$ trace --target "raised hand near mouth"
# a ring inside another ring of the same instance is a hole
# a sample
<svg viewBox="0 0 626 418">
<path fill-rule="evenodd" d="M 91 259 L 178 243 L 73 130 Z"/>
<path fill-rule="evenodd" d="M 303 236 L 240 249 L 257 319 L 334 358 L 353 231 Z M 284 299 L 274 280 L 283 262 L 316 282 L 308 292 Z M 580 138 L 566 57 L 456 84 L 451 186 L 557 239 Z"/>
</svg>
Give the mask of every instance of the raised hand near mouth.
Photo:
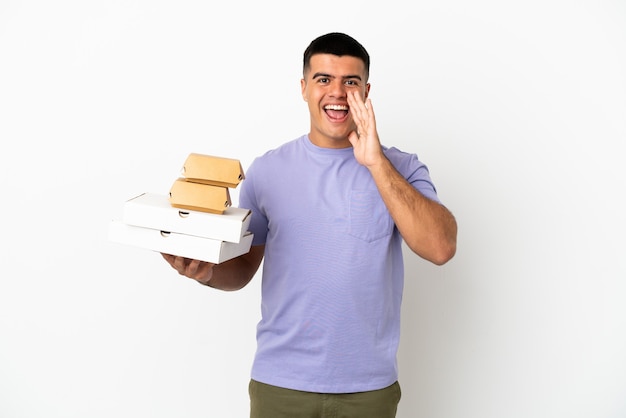
<svg viewBox="0 0 626 418">
<path fill-rule="evenodd" d="M 351 132 L 348 138 L 353 147 L 355 157 L 359 163 L 367 167 L 373 166 L 381 163 L 384 157 L 377 131 L 374 110 L 370 99 L 363 100 L 358 92 L 354 91 L 350 91 L 347 96 L 348 102 L 353 120 L 356 126 L 356 131 Z"/>
</svg>

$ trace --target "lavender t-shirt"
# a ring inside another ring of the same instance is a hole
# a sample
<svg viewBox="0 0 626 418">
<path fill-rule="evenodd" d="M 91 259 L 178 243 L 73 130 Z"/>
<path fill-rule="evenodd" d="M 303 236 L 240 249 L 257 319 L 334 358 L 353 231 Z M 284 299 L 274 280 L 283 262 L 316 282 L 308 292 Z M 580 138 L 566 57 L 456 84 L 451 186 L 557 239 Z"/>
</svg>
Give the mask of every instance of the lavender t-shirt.
<svg viewBox="0 0 626 418">
<path fill-rule="evenodd" d="M 254 233 L 253 245 L 266 244 L 263 264 L 261 318 L 257 328 L 257 349 L 252 369 L 252 379 L 269 384 L 297 390 L 330 393 L 345 393 L 382 389 L 398 379 L 396 358 L 399 339 L 401 305 L 404 275 L 401 244 L 402 240 L 368 170 L 355 160 L 352 148 L 332 149 L 316 147 L 305 135 L 257 157 L 246 171 L 246 178 L 241 185 L 239 206 L 253 210 L 249 230 Z M 426 197 L 438 201 L 427 167 L 415 155 L 386 147 L 384 152 L 400 173 Z"/>
</svg>

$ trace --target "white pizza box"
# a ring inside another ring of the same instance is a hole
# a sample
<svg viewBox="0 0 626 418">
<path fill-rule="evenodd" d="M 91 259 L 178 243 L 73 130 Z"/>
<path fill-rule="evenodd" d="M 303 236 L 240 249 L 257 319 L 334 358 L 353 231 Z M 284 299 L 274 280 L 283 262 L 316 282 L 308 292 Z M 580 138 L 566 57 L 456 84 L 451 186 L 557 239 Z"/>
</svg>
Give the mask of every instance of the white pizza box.
<svg viewBox="0 0 626 418">
<path fill-rule="evenodd" d="M 249 252 L 253 236 L 252 232 L 245 234 L 239 243 L 234 243 L 207 238 L 155 229 L 129 225 L 119 220 L 113 219 L 109 224 L 108 236 L 110 241 L 143 248 L 155 251 L 218 264 Z"/>
<path fill-rule="evenodd" d="M 251 217 L 251 210 L 242 208 L 230 207 L 220 214 L 178 208 L 171 206 L 168 195 L 155 193 L 144 193 L 125 202 L 122 214 L 122 221 L 130 225 L 162 230 L 172 232 L 197 236 L 230 242 L 239 243 L 248 230 Z"/>
</svg>

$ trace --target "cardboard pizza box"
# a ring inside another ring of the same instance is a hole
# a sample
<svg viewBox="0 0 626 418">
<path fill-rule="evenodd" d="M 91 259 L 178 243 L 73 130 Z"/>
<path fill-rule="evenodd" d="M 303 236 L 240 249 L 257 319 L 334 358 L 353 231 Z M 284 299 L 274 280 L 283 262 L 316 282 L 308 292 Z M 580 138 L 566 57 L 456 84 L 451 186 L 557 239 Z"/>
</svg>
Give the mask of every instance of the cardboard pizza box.
<svg viewBox="0 0 626 418">
<path fill-rule="evenodd" d="M 251 211 L 243 208 L 229 207 L 221 214 L 178 208 L 171 206 L 168 195 L 155 193 L 144 193 L 126 201 L 123 206 L 122 221 L 130 225 L 156 229 L 231 242 L 239 243 L 247 231 L 250 223 Z"/>
<path fill-rule="evenodd" d="M 207 238 L 155 229 L 129 225 L 119 220 L 111 220 L 108 231 L 110 241 L 155 251 L 218 264 L 249 252 L 253 236 L 252 232 L 245 234 L 239 243 L 234 243 Z"/>
</svg>

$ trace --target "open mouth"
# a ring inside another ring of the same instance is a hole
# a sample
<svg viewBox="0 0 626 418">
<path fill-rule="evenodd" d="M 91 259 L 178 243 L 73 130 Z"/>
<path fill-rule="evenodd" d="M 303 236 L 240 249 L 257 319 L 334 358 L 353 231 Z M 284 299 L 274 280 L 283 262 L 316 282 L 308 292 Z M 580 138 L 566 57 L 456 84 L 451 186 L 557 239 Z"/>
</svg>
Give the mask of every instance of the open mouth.
<svg viewBox="0 0 626 418">
<path fill-rule="evenodd" d="M 349 107 L 346 105 L 340 105 L 334 104 L 332 105 L 328 105 L 324 106 L 324 110 L 330 119 L 337 121 L 342 121 L 346 119 L 348 115 L 349 111 Z"/>
</svg>

